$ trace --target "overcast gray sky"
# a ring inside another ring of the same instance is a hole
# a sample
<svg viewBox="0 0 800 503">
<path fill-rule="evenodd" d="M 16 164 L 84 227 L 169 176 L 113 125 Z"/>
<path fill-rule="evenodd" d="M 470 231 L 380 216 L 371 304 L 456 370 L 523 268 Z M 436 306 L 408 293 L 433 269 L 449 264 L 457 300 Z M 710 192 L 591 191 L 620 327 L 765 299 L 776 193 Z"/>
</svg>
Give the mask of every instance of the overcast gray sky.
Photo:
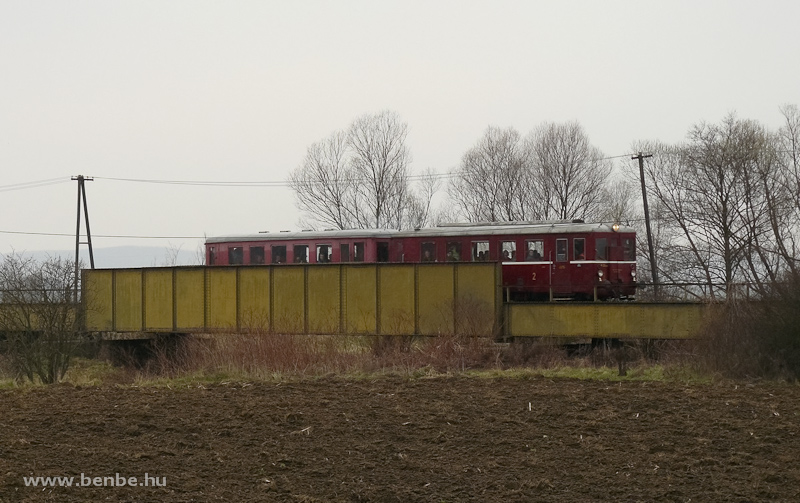
<svg viewBox="0 0 800 503">
<path fill-rule="evenodd" d="M 95 176 L 87 185 L 90 222 L 96 248 L 123 245 L 171 246 L 193 251 L 202 240 L 182 237 L 298 228 L 299 215 L 288 186 L 209 187 L 119 180 L 246 182 L 284 182 L 312 144 L 364 114 L 393 109 L 408 123 L 413 171 L 450 172 L 490 125 L 516 128 L 524 135 L 543 121 L 579 121 L 594 144 L 608 156 L 625 155 L 634 140 L 682 141 L 691 125 L 700 121 L 717 122 L 732 111 L 776 129 L 780 124 L 779 106 L 800 101 L 800 1 L 780 1 L 257 1 L 0 1 L 0 253 L 74 248 L 77 188 L 71 175 Z M 170 236 L 163 240 L 100 236 Z"/>
</svg>

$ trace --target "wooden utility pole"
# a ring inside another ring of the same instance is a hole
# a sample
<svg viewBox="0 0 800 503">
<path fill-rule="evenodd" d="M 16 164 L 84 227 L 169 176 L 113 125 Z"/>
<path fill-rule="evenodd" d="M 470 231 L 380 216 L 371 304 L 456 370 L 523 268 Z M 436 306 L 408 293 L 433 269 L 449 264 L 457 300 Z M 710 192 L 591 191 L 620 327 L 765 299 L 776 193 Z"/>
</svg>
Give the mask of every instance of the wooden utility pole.
<svg viewBox="0 0 800 503">
<path fill-rule="evenodd" d="M 651 228 L 647 198 L 644 173 L 644 159 L 652 156 L 652 154 L 644 154 L 640 152 L 635 156 L 630 157 L 638 161 L 639 165 L 640 177 L 642 191 L 644 212 L 649 251 L 649 256 L 651 268 L 655 299 L 658 300 L 659 296 L 658 275 Z"/>
<path fill-rule="evenodd" d="M 87 201 L 85 187 L 85 181 L 93 181 L 92 177 L 84 177 L 82 174 L 71 178 L 78 182 L 77 218 L 75 252 L 75 268 L 74 301 L 78 303 L 79 276 L 80 272 L 79 265 L 79 248 L 80 244 L 87 244 L 89 249 L 90 262 L 92 270 L 94 267 L 94 262 L 90 228 L 89 222 Z M 86 225 L 87 241 L 82 243 L 80 240 L 81 216 L 81 201 L 83 204 L 83 209 Z"/>
</svg>

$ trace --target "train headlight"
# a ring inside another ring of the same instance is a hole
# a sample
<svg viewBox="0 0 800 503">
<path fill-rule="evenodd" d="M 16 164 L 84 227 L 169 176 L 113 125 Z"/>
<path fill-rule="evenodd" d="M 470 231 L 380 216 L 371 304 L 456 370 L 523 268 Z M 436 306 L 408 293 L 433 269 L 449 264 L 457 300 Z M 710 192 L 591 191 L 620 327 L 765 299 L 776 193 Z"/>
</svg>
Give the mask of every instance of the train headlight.
<svg viewBox="0 0 800 503">
<path fill-rule="evenodd" d="M 636 279 L 637 273 L 635 269 L 632 269 L 631 272 L 631 276 L 634 281 Z"/>
<path fill-rule="evenodd" d="M 601 279 L 603 278 L 604 274 L 602 269 L 601 269 L 599 270 L 598 271 L 598 278 Z"/>
<path fill-rule="evenodd" d="M 612 226 L 612 228 L 614 232 L 618 232 L 620 228 L 620 227 L 619 223 L 615 222 Z"/>
</svg>

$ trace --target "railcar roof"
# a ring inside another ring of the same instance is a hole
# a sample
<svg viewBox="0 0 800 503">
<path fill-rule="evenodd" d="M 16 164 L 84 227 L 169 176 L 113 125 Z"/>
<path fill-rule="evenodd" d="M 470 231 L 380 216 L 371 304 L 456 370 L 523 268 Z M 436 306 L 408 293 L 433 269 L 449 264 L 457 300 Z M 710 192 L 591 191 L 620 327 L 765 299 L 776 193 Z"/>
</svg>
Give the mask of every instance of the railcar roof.
<svg viewBox="0 0 800 503">
<path fill-rule="evenodd" d="M 264 232 L 256 234 L 209 237 L 205 243 L 298 240 L 345 239 L 372 238 L 434 237 L 480 236 L 503 235 L 580 233 L 613 232 L 611 225 L 604 223 L 578 223 L 557 221 L 559 222 L 516 222 L 473 224 L 446 224 L 436 227 L 400 231 L 383 229 L 363 229 L 287 232 L 283 231 L 274 233 Z M 634 233 L 634 228 L 621 226 L 617 232 L 624 233 Z"/>
</svg>

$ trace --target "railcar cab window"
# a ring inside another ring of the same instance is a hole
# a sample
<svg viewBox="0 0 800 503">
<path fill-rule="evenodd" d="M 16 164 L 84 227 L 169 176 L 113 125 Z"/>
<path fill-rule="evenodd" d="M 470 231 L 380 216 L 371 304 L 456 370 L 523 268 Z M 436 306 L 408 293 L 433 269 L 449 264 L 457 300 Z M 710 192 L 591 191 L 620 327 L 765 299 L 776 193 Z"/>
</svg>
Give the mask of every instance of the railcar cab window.
<svg viewBox="0 0 800 503">
<path fill-rule="evenodd" d="M 420 262 L 432 262 L 436 261 L 436 247 L 435 243 L 431 242 L 423 242 L 421 245 L 421 252 Z"/>
<path fill-rule="evenodd" d="M 501 255 L 501 259 L 503 262 L 516 261 L 516 241 L 502 241 L 500 251 Z"/>
<path fill-rule="evenodd" d="M 447 261 L 453 262 L 461 260 L 461 242 L 447 242 Z"/>
<path fill-rule="evenodd" d="M 354 262 L 363 262 L 365 255 L 365 242 L 357 242 L 353 244 L 354 248 Z"/>
<path fill-rule="evenodd" d="M 265 263 L 265 251 L 264 247 L 250 247 L 250 265 L 259 265 Z"/>
<path fill-rule="evenodd" d="M 243 264 L 243 247 L 230 247 L 228 251 L 228 261 L 229 265 L 239 265 Z"/>
<path fill-rule="evenodd" d="M 573 238 L 573 260 L 586 260 L 585 253 L 585 238 Z"/>
<path fill-rule="evenodd" d="M 317 263 L 328 263 L 332 261 L 332 255 L 331 251 L 332 249 L 331 245 L 317 245 Z"/>
<path fill-rule="evenodd" d="M 211 247 L 209 251 L 208 260 L 208 265 L 215 265 L 215 248 Z"/>
<path fill-rule="evenodd" d="M 472 262 L 481 262 L 490 260 L 489 255 L 489 241 L 477 241 L 472 243 Z"/>
<path fill-rule="evenodd" d="M 340 244 L 340 261 L 343 262 L 349 262 L 350 260 L 350 253 L 349 245 L 347 244 Z"/>
<path fill-rule="evenodd" d="M 561 262 L 567 261 L 567 249 L 568 251 L 567 243 L 568 239 L 556 239 L 556 261 Z"/>
<path fill-rule="evenodd" d="M 595 242 L 596 254 L 596 260 L 607 260 L 607 238 L 597 238 Z"/>
<path fill-rule="evenodd" d="M 271 247 L 272 259 L 272 263 L 277 264 L 286 263 L 287 251 L 286 246 L 282 245 L 274 245 Z"/>
<path fill-rule="evenodd" d="M 309 255 L 309 250 L 307 245 L 294 245 L 294 263 L 308 263 Z"/>
<path fill-rule="evenodd" d="M 544 247 L 543 240 L 526 240 L 526 261 L 539 261 L 543 259 L 544 253 Z"/>
<path fill-rule="evenodd" d="M 635 255 L 635 241 L 631 238 L 623 238 L 623 260 L 635 260 L 636 256 Z"/>
</svg>

